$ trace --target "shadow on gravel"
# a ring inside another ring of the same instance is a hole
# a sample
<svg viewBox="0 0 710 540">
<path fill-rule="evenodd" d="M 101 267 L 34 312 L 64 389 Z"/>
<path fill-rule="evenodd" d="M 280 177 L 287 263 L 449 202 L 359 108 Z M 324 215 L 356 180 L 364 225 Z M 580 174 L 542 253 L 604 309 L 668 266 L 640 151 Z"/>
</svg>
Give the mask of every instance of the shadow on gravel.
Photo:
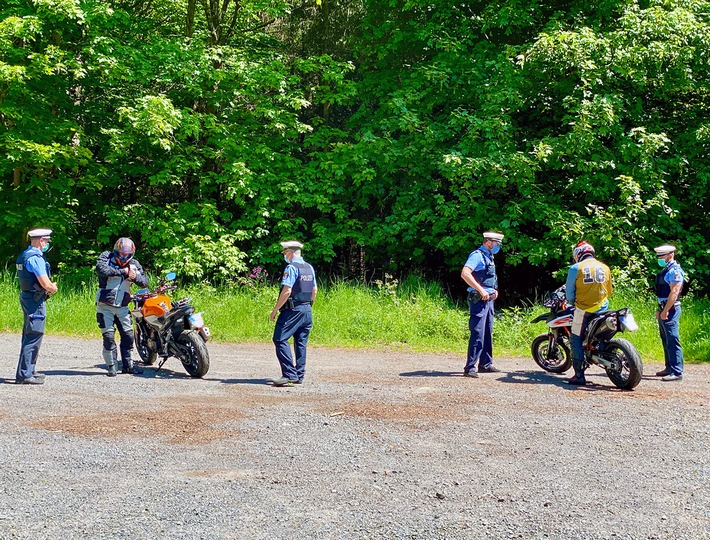
<svg viewBox="0 0 710 540">
<path fill-rule="evenodd" d="M 104 376 L 107 374 L 103 371 L 101 372 L 78 370 L 39 370 L 43 373 L 48 376 L 63 375 L 76 376 L 74 375 L 83 376 L 94 376 L 99 375 Z"/>
<path fill-rule="evenodd" d="M 191 379 L 190 375 L 185 372 L 179 372 L 173 371 L 164 367 L 159 370 L 155 367 L 148 367 L 143 365 L 141 368 L 144 372 L 133 376 L 140 378 L 161 379 Z"/>
<path fill-rule="evenodd" d="M 576 388 L 567 384 L 564 379 L 547 374 L 548 373 L 533 371 L 517 371 L 507 373 L 506 375 L 497 379 L 498 381 L 506 383 L 523 384 L 547 384 L 569 389 Z"/>
<path fill-rule="evenodd" d="M 462 377 L 464 372 L 447 372 L 441 371 L 419 370 L 421 371 L 404 372 L 399 374 L 400 376 L 405 377 Z"/>
<path fill-rule="evenodd" d="M 265 385 L 269 385 L 272 383 L 272 379 L 262 378 L 255 379 L 204 379 L 209 380 L 216 381 L 227 384 L 244 384 Z"/>
<path fill-rule="evenodd" d="M 587 392 L 596 392 L 601 391 L 626 393 L 628 390 L 623 390 L 613 386 L 598 384 L 590 380 L 589 376 L 587 376 L 587 384 L 584 386 L 574 386 L 567 383 L 567 377 L 563 378 L 553 376 L 543 372 L 515 371 L 497 379 L 499 382 L 518 384 L 549 384 L 572 391 Z"/>
<path fill-rule="evenodd" d="M 41 370 L 40 372 L 44 374 L 49 377 L 54 376 L 93 376 L 100 375 L 104 376 L 107 375 L 103 372 L 99 372 L 79 370 Z M 15 378 L 0 378 L 0 384 L 15 384 Z"/>
</svg>

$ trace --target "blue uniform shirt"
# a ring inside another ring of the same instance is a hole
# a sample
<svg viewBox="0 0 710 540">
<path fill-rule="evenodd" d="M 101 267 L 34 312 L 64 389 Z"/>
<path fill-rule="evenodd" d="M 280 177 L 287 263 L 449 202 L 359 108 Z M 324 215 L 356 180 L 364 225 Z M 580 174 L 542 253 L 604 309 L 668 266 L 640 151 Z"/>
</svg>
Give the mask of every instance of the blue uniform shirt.
<svg viewBox="0 0 710 540">
<path fill-rule="evenodd" d="M 668 265 L 668 269 L 663 277 L 664 280 L 669 286 L 675 284 L 679 283 L 683 283 L 685 275 L 679 263 L 674 260 Z M 665 303 L 668 297 L 661 298 L 660 296 L 658 299 L 659 303 Z"/>
<path fill-rule="evenodd" d="M 34 252 L 40 256 L 35 256 L 31 257 L 26 261 L 25 266 L 28 271 L 32 272 L 35 276 L 39 277 L 43 276 L 47 276 L 46 263 L 41 250 L 35 247 L 30 246 L 26 251 L 29 252 Z"/>
<path fill-rule="evenodd" d="M 284 271 L 283 278 L 281 284 L 283 286 L 293 288 L 299 275 L 298 269 L 292 264 L 288 264 Z M 293 262 L 305 264 L 305 260 L 301 257 L 294 257 Z M 313 286 L 316 287 L 316 280 L 314 274 L 313 282 Z"/>
<path fill-rule="evenodd" d="M 494 255 L 483 244 L 478 249 L 472 252 L 469 256 L 464 266 L 470 268 L 474 272 L 484 270 L 487 266 L 483 255 L 480 250 L 485 252 L 492 261 Z M 490 293 L 494 293 L 495 289 L 488 287 L 483 287 L 486 292 Z M 474 290 L 474 288 L 469 286 L 466 290 L 470 292 Z"/>
</svg>

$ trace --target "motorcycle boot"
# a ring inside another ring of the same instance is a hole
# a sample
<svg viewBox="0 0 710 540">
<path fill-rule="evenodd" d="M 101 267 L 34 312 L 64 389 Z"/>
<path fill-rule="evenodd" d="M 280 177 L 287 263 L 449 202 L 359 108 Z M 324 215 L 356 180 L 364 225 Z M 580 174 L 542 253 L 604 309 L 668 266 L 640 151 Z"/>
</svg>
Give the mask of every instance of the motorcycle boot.
<svg viewBox="0 0 710 540">
<path fill-rule="evenodd" d="M 127 359 L 123 359 L 122 374 L 142 374 L 144 371 L 140 368 L 135 366 L 131 357 Z"/>
<path fill-rule="evenodd" d="M 107 367 L 108 371 L 107 375 L 110 377 L 115 377 L 117 373 L 117 357 L 116 353 L 115 344 L 113 350 L 108 348 L 105 343 L 103 351 L 102 352 L 105 363 Z M 105 337 L 105 341 L 107 341 Z"/>
<path fill-rule="evenodd" d="M 586 381 L 585 377 L 584 372 L 587 366 L 586 362 L 577 359 L 573 357 L 572 361 L 574 372 L 574 376 L 567 381 L 568 384 L 573 385 L 577 385 L 581 386 L 586 385 Z"/>
</svg>

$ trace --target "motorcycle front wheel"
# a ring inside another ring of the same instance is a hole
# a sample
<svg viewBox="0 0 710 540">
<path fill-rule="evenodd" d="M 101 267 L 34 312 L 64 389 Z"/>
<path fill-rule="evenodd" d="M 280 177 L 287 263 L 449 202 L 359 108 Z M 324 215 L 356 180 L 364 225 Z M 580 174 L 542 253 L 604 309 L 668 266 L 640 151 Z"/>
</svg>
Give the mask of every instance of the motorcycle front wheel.
<svg viewBox="0 0 710 540">
<path fill-rule="evenodd" d="M 604 350 L 604 355 L 606 359 L 612 362 L 612 367 L 607 370 L 607 375 L 614 385 L 621 389 L 630 390 L 636 387 L 640 382 L 642 377 L 643 371 L 642 361 L 638 352 L 634 345 L 627 340 L 619 338 L 609 341 Z"/>
<path fill-rule="evenodd" d="M 189 375 L 195 378 L 201 378 L 209 371 L 209 353 L 203 340 L 197 332 L 190 331 L 184 332 L 178 337 L 177 341 L 178 357 Z"/>
<path fill-rule="evenodd" d="M 135 336 L 135 345 L 138 351 L 138 353 L 144 365 L 151 365 L 155 363 L 157 358 L 157 353 L 150 349 L 147 342 L 147 335 L 143 328 L 138 324 L 136 324 L 134 332 Z"/>
<path fill-rule="evenodd" d="M 546 371 L 559 374 L 568 370 L 571 366 L 571 357 L 570 346 L 565 338 L 559 342 L 554 337 L 552 341 L 552 347 L 550 347 L 550 340 L 548 334 L 541 334 L 534 339 L 531 346 L 532 357 L 539 366 Z"/>
</svg>

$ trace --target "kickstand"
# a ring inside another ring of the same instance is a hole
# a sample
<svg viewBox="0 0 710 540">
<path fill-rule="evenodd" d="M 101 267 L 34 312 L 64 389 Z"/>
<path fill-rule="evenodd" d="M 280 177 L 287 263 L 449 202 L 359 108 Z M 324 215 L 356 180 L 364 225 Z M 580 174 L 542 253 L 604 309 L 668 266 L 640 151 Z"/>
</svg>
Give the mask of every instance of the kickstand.
<svg viewBox="0 0 710 540">
<path fill-rule="evenodd" d="M 164 364 L 165 364 L 168 359 L 167 355 L 166 357 L 163 357 L 160 362 L 156 371 L 156 372 L 160 371 L 160 370 Z"/>
</svg>

